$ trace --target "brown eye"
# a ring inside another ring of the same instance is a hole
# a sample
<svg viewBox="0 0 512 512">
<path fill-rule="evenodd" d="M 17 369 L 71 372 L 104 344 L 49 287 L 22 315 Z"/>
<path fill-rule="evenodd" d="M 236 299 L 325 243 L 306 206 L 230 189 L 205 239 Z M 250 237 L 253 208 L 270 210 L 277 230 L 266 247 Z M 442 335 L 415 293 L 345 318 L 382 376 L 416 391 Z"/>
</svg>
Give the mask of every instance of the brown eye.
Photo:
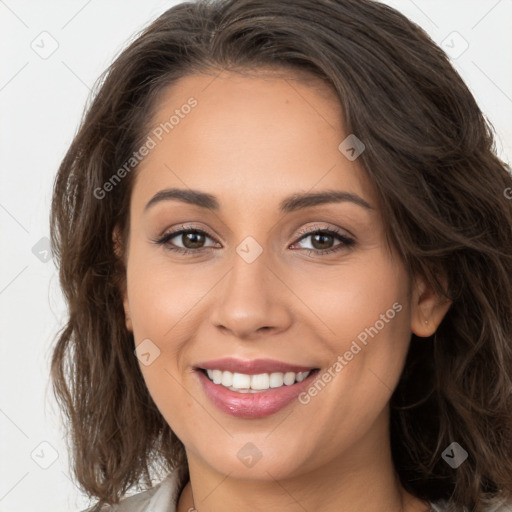
<svg viewBox="0 0 512 512">
<path fill-rule="evenodd" d="M 194 249 L 201 248 L 202 244 L 204 244 L 205 239 L 205 235 L 199 232 L 195 231 L 190 231 L 181 234 L 181 240 L 185 248 Z"/>
<path fill-rule="evenodd" d="M 311 239 L 310 247 L 302 247 L 306 250 L 309 250 L 309 254 L 321 255 L 346 249 L 355 245 L 355 241 L 345 235 L 345 234 L 332 229 L 317 229 L 319 228 L 301 234 L 303 235 L 295 245 L 299 245 L 303 240 Z M 340 242 L 334 245 L 336 239 Z"/>
<path fill-rule="evenodd" d="M 173 231 L 164 235 L 159 239 L 153 241 L 156 243 L 165 246 L 166 249 L 180 253 L 188 254 L 189 253 L 200 253 L 202 250 L 211 249 L 213 245 L 208 246 L 204 245 L 207 239 L 214 240 L 211 236 L 203 230 L 195 228 L 189 228 L 183 227 L 178 230 Z"/>
</svg>

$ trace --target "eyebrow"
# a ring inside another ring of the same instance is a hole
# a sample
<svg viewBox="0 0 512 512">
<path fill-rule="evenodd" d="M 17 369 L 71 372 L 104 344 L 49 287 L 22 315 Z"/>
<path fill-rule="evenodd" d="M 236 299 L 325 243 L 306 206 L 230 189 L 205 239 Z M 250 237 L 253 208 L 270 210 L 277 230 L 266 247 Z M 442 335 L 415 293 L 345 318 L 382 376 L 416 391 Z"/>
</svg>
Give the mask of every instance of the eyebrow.
<svg viewBox="0 0 512 512">
<path fill-rule="evenodd" d="M 350 202 L 372 211 L 373 207 L 366 201 L 356 194 L 343 191 L 328 190 L 324 191 L 311 193 L 296 193 L 284 199 L 279 206 L 280 213 L 289 213 L 314 206 L 331 203 L 335 203 Z M 155 205 L 163 201 L 176 200 L 200 207 L 217 211 L 221 208 L 218 200 L 214 195 L 196 190 L 171 188 L 159 191 L 149 200 L 144 209 L 145 212 Z"/>
</svg>

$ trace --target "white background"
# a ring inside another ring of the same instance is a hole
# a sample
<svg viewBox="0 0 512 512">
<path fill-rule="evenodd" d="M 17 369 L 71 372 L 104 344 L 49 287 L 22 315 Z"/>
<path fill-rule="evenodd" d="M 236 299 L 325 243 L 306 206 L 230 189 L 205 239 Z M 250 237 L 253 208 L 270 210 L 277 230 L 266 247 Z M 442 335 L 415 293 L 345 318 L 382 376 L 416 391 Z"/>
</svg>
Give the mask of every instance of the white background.
<svg viewBox="0 0 512 512">
<path fill-rule="evenodd" d="M 0 0 L 0 44 L 2 59 L 0 70 L 0 344 L 0 512 L 48 512 L 81 510 L 90 504 L 71 481 L 68 454 L 58 413 L 49 382 L 49 363 L 55 334 L 65 321 L 65 307 L 60 295 L 56 269 L 52 260 L 42 261 L 32 252 L 35 245 L 44 260 L 44 238 L 49 234 L 48 219 L 52 183 L 59 164 L 77 128 L 90 89 L 95 80 L 135 33 L 165 10 L 179 2 L 158 0 L 70 0 L 54 1 Z M 393 0 L 388 3 L 425 28 L 434 40 L 448 51 L 459 53 L 467 41 L 469 48 L 452 61 L 468 84 L 481 108 L 496 129 L 498 155 L 512 164 L 512 0 Z M 41 58 L 31 46 L 50 49 L 52 44 L 59 45 L 49 58 Z"/>
</svg>

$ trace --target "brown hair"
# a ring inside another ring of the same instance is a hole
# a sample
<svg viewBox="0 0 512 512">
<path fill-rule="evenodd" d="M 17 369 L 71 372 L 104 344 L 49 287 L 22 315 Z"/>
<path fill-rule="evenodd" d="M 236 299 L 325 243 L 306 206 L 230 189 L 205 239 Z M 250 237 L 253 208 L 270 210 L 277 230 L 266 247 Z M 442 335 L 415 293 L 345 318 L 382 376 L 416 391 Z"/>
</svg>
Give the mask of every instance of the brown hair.
<svg viewBox="0 0 512 512">
<path fill-rule="evenodd" d="M 69 319 L 59 334 L 52 361 L 53 389 L 69 423 L 74 475 L 83 489 L 102 503 L 114 503 L 143 477 L 146 487 L 151 485 L 150 467 L 158 461 L 167 471 L 186 462 L 183 446 L 159 412 L 147 390 L 134 351 L 133 335 L 126 329 L 121 290 L 124 285 L 125 263 L 116 257 L 112 237 L 114 227 L 119 224 L 124 242 L 129 231 L 129 202 L 136 167 L 101 199 L 95 194 L 130 157 L 145 138 L 158 93 L 182 77 L 193 73 L 266 68 L 303 70 L 332 86 L 340 99 L 347 133 L 355 133 L 367 148 L 359 157 L 378 194 L 389 243 L 397 249 L 411 276 L 422 275 L 438 291 L 454 302 L 431 340 L 412 339 L 403 374 L 391 400 L 391 441 L 394 463 L 404 488 L 423 500 L 449 499 L 453 510 L 484 510 L 483 504 L 512 496 L 512 201 L 506 198 L 512 179 L 506 165 L 496 155 L 493 132 L 468 89 L 447 58 L 422 29 L 390 7 L 368 0 L 202 0 L 175 5 L 145 29 L 118 57 L 104 75 L 56 177 L 51 213 L 51 237 L 55 256 L 60 266 L 60 281 L 69 309 Z M 440 455 L 454 440 L 468 452 L 468 458 L 455 471 Z M 447 276 L 446 289 L 441 286 L 440 274 Z"/>
</svg>

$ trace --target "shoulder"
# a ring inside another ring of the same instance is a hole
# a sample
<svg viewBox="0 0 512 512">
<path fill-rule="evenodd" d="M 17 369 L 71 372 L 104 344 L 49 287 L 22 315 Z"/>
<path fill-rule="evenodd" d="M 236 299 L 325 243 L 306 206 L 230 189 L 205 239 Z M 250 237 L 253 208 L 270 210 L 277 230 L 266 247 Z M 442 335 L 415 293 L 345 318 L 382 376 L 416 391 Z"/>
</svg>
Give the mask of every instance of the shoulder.
<svg viewBox="0 0 512 512">
<path fill-rule="evenodd" d="M 162 485 L 158 484 L 151 489 L 122 499 L 118 505 L 103 505 L 100 509 L 96 510 L 94 506 L 81 512 L 141 512 L 147 510 L 151 501 Z"/>
<path fill-rule="evenodd" d="M 119 504 L 113 505 L 105 505 L 101 508 L 96 510 L 94 506 L 80 512 L 145 512 L 149 510 L 152 512 L 176 512 L 176 508 L 179 490 L 179 481 L 182 476 L 183 468 L 180 467 L 169 473 L 161 482 L 150 489 L 128 497 L 121 499 Z"/>
</svg>

